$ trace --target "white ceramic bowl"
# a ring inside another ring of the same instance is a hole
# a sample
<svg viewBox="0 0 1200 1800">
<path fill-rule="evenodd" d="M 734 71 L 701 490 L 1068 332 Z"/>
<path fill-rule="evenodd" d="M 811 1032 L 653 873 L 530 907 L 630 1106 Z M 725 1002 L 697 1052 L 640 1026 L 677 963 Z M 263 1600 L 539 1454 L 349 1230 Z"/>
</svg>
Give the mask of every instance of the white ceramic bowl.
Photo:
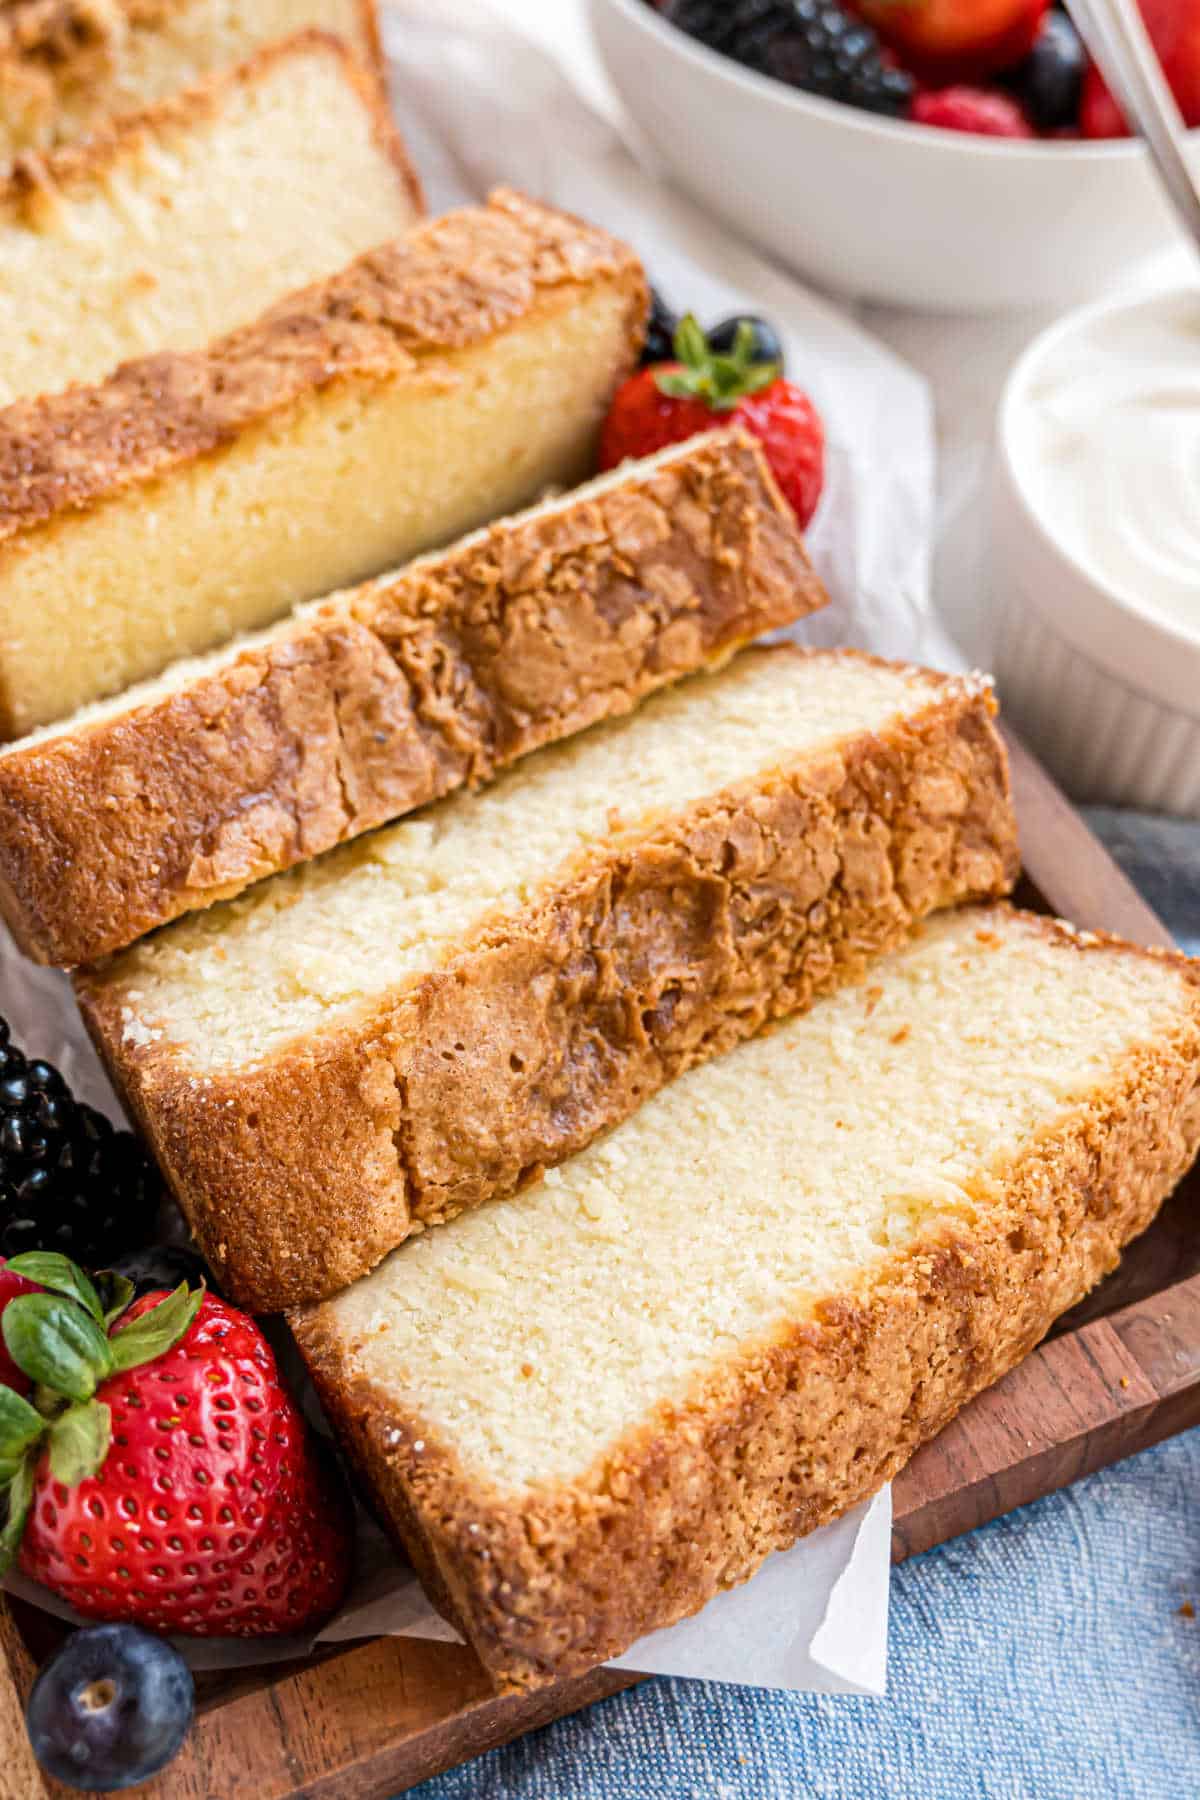
<svg viewBox="0 0 1200 1800">
<path fill-rule="evenodd" d="M 1010 375 L 1000 410 L 993 498 L 992 603 L 996 624 L 995 671 L 1003 713 L 1074 798 L 1200 818 L 1200 624 L 1194 629 L 1156 616 L 1086 568 L 1055 529 L 1022 444 L 1021 422 L 1041 376 L 1051 371 L 1070 338 L 1080 336 L 1099 321 L 1158 305 L 1161 297 L 1087 307 L 1060 321 L 1031 344 Z"/>
<path fill-rule="evenodd" d="M 1129 140 L 1101 143 L 1003 141 L 916 126 L 804 95 L 709 51 L 660 18 L 643 0 L 589 0 L 592 29 L 607 70 L 632 118 L 683 188 L 766 250 L 829 287 L 894 303 L 941 310 L 986 310 L 1078 299 L 1101 290 L 1117 270 L 1172 244 L 1175 229 L 1141 145 Z M 1200 168 L 1200 133 L 1192 136 Z"/>
</svg>

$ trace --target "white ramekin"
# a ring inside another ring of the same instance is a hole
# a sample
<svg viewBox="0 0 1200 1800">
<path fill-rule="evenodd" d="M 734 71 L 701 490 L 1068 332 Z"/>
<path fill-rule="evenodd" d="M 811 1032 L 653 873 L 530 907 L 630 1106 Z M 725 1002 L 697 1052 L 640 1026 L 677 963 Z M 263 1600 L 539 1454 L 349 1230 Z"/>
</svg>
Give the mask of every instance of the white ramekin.
<svg viewBox="0 0 1200 1800">
<path fill-rule="evenodd" d="M 1000 410 L 992 511 L 992 605 L 996 623 L 995 672 L 1004 715 L 1074 798 L 1200 818 L 1200 633 L 1159 620 L 1138 608 L 1081 565 L 1037 507 L 1028 469 L 1021 468 L 1015 428 L 1041 370 L 1061 351 L 1064 341 L 1105 316 L 1157 303 L 1154 297 L 1089 307 L 1069 315 L 1033 342 L 1010 375 Z"/>
</svg>

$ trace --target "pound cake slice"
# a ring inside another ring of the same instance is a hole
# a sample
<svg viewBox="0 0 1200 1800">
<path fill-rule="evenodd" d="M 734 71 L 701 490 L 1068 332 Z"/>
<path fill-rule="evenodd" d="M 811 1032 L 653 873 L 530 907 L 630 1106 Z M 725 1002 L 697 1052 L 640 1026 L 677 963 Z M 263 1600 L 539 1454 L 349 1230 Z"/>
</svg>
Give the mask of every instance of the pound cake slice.
<svg viewBox="0 0 1200 1800">
<path fill-rule="evenodd" d="M 105 125 L 111 116 L 142 109 L 284 37 L 313 26 L 339 36 L 350 48 L 383 91 L 383 64 L 373 0 L 222 0 L 5 0 L 0 6 L 0 166 L 27 150 L 40 151 L 79 138 Z"/>
<path fill-rule="evenodd" d="M 697 438 L 501 523 L 396 574 L 301 611 L 285 624 L 177 669 L 46 733 L 0 750 L 0 903 L 21 945 L 37 959 L 68 965 L 97 959 L 188 910 L 199 909 L 465 784 L 476 785 L 529 751 L 631 708 L 644 695 L 825 603 L 792 516 L 755 441 L 738 432 Z"/>
<path fill-rule="evenodd" d="M 75 980 L 87 1020 L 222 1281 L 243 1304 L 265 1311 L 336 1292 L 414 1231 L 513 1189 L 623 1119 L 669 1078 L 851 976 L 931 909 L 1005 889 L 1015 873 L 1017 847 L 989 686 L 839 652 L 805 654 L 790 646 L 746 652 L 720 673 L 697 675 L 648 699 L 638 712 L 527 757 L 478 794 L 461 794 L 165 930 Z"/>
<path fill-rule="evenodd" d="M 644 275 L 634 254 L 600 230 L 502 191 L 486 205 L 441 217 L 278 304 L 254 323 L 198 352 L 166 353 L 126 364 L 101 385 L 15 403 L 0 412 L 0 730 L 10 738 L 161 671 L 170 662 L 276 620 L 294 604 L 374 574 L 592 472 L 598 430 L 615 388 L 637 359 L 648 305 Z"/>
<path fill-rule="evenodd" d="M 765 1558 L 874 1493 L 978 1391 L 1008 1371 L 1117 1261 L 1122 1246 L 1144 1228 L 1200 1147 L 1200 974 L 1183 959 L 1101 941 L 1008 909 L 968 909 L 934 922 L 850 989 L 667 1088 L 620 1128 L 501 1207 L 484 1208 L 414 1241 L 345 1293 L 293 1321 L 329 1417 L 437 1605 L 470 1641 L 499 1689 L 520 1691 L 583 1672 L 751 1576 Z"/>
<path fill-rule="evenodd" d="M 407 230 L 423 211 L 419 185 L 379 91 L 338 39 L 312 32 L 261 52 L 249 62 L 98 134 L 82 146 L 20 159 L 0 189 L 0 403 L 103 379 L 128 358 L 164 349 L 196 348 L 255 316 L 292 290 L 342 269 L 351 259 Z"/>
</svg>

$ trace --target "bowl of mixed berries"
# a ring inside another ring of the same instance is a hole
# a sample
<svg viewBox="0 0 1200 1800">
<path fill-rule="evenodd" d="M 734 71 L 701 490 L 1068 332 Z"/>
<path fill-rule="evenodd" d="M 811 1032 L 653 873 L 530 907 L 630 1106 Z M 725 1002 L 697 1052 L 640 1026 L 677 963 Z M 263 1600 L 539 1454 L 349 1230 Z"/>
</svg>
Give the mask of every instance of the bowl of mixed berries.
<svg viewBox="0 0 1200 1800">
<path fill-rule="evenodd" d="M 913 306 L 973 310 L 1063 301 L 1088 293 L 1172 241 L 1173 224 L 1147 160 L 1079 38 L 1067 9 L 1048 0 L 590 0 L 594 36 L 615 86 L 635 122 L 676 178 L 704 205 L 775 255 L 834 289 Z M 1200 5 L 1196 0 L 1138 0 L 1188 128 L 1200 126 Z"/>
</svg>

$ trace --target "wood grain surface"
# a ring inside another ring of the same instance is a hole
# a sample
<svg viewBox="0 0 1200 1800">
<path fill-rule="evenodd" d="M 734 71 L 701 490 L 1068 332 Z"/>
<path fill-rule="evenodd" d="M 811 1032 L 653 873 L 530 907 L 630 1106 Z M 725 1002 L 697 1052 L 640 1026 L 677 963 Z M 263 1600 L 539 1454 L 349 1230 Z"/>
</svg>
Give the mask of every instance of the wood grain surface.
<svg viewBox="0 0 1200 1800">
<path fill-rule="evenodd" d="M 914 1459 L 895 1484 L 894 1558 L 901 1559 L 949 1539 L 1200 1421 L 1200 1176 L 1192 1175 L 1110 1278 L 1010 1375 L 978 1399 Z M 135 1791 L 151 1800 L 383 1800 L 495 1746 L 628 1686 L 633 1678 L 601 1671 L 527 1699 L 495 1699 L 473 1654 L 461 1647 L 401 1639 L 379 1639 L 307 1663 L 203 1679 L 198 1720 L 180 1756 L 159 1779 Z M 1091 927 L 1153 945 L 1170 942 L 1164 928 L 1037 764 L 1009 739 L 1028 888 L 1020 898 Z M 60 1629 L 44 1615 L 0 1603 L 0 1794 L 7 1800 L 37 1800 L 66 1792 L 40 1778 L 24 1734 L 21 1711 L 34 1668 Z"/>
</svg>

